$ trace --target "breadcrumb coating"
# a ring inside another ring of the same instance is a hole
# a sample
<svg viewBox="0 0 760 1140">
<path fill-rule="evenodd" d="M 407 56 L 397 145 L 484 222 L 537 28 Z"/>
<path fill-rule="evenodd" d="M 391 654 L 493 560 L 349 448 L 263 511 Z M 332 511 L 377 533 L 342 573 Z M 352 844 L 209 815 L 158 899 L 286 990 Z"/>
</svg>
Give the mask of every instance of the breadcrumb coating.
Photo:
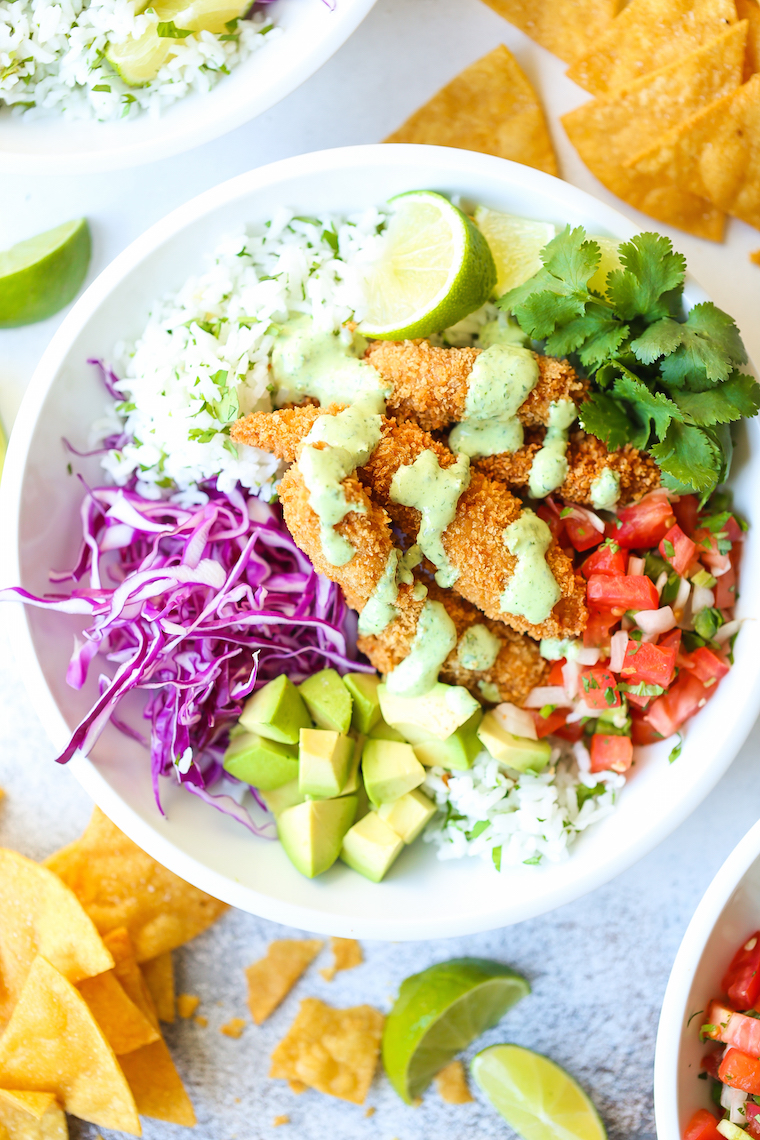
<svg viewBox="0 0 760 1140">
<path fill-rule="evenodd" d="M 233 441 L 266 451 L 281 459 L 292 463 L 296 460 L 301 444 L 318 417 L 326 413 L 335 414 L 343 409 L 344 405 L 333 405 L 325 409 L 313 404 L 305 404 L 285 408 L 272 412 L 255 412 L 237 421 L 231 427 L 230 436 Z"/>
</svg>

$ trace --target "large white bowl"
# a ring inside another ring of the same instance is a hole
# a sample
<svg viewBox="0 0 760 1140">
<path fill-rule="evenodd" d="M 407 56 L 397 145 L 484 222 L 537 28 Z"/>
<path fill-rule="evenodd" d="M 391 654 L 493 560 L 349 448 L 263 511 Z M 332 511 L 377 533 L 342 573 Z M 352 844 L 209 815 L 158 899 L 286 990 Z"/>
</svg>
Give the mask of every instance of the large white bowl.
<svg viewBox="0 0 760 1140">
<path fill-rule="evenodd" d="M 708 1048 L 699 1039 L 699 1027 L 705 1018 L 693 1016 L 706 1010 L 710 999 L 721 996 L 721 980 L 736 951 L 751 934 L 760 928 L 760 825 L 754 825 L 728 857 L 712 881 L 699 904 L 684 936 L 672 969 L 661 1012 L 656 1046 L 654 1087 L 657 1133 L 660 1138 L 678 1140 L 691 1117 L 700 1108 L 715 1109 L 709 1099 L 709 1083 L 698 1079 L 701 1060 Z"/>
<path fill-rule="evenodd" d="M 343 45 L 373 6 L 376 0 L 335 0 L 332 8 L 323 0 L 276 0 L 268 8 L 283 34 L 265 45 L 237 67 L 207 94 L 192 94 L 172 104 L 156 120 L 144 114 L 125 122 L 67 121 L 57 113 L 31 121 L 0 108 L 0 171 L 34 174 L 77 174 L 118 169 L 150 162 L 184 152 L 235 129 L 273 106 L 305 81 Z"/>
<path fill-rule="evenodd" d="M 595 888 L 642 857 L 694 809 L 727 768 L 749 730 L 760 703 L 760 656 L 756 623 L 750 622 L 738 638 L 735 667 L 694 723 L 678 763 L 667 764 L 667 745 L 644 750 L 624 791 L 617 812 L 581 838 L 567 863 L 544 868 L 522 867 L 499 876 L 479 859 L 440 863 L 429 846 L 421 843 L 406 851 L 383 884 L 373 885 L 341 864 L 313 882 L 296 873 L 279 846 L 259 840 L 190 795 L 170 786 L 165 793 L 166 818 L 159 817 L 153 804 L 147 759 L 140 747 L 109 727 L 89 759 L 75 758 L 71 770 L 110 817 L 152 855 L 186 879 L 242 909 L 301 928 L 335 934 L 395 939 L 418 939 L 467 933 L 511 924 L 560 906 Z M 229 229 L 265 217 L 283 202 L 302 212 L 353 210 L 411 188 L 433 188 L 500 209 L 627 239 L 635 232 L 631 223 L 584 192 L 536 170 L 488 156 L 444 148 L 401 146 L 368 146 L 317 153 L 283 161 L 235 178 L 181 207 L 138 239 L 91 284 L 59 329 L 36 370 L 14 428 L 2 483 L 1 584 L 20 583 L 35 594 L 48 590 L 47 570 L 70 565 L 79 546 L 80 483 L 67 475 L 62 435 L 81 449 L 86 445 L 87 427 L 108 401 L 85 359 L 109 354 L 115 342 L 141 333 L 152 298 L 178 287 Z M 98 670 L 81 694 L 66 687 L 64 673 L 72 642 L 72 620 L 15 605 L 3 611 L 30 696 L 56 747 L 61 748 L 92 699 Z M 747 539 L 743 570 L 745 583 L 758 578 L 758 510 L 755 489 L 760 481 L 760 432 L 754 420 L 743 431 L 734 481 L 738 505 L 754 524 Z M 76 464 L 91 484 L 101 479 L 94 459 Z M 747 589 L 739 606 L 744 616 L 757 612 L 757 596 Z M 704 293 L 690 283 L 687 302 L 704 299 Z"/>
</svg>

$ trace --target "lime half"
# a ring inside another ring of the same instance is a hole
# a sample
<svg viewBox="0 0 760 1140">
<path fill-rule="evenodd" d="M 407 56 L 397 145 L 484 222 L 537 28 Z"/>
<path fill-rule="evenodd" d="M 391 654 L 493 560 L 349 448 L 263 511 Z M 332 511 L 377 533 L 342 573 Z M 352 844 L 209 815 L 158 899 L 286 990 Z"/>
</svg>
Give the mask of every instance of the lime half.
<svg viewBox="0 0 760 1140">
<path fill-rule="evenodd" d="M 91 239 L 88 223 L 84 218 L 64 224 L 16 245 L 0 254 L 0 327 L 12 327 L 29 324 L 45 319 L 57 312 L 74 298 L 85 278 L 91 254 Z"/>
<path fill-rule="evenodd" d="M 487 242 L 472 220 L 441 195 L 428 191 L 410 191 L 391 199 L 394 211 L 386 231 L 383 252 L 373 268 L 367 284 L 368 311 L 358 330 L 365 336 L 377 339 L 399 339 L 423 337 L 450 327 L 483 305 L 490 295 L 496 280 L 494 261 Z"/>
<path fill-rule="evenodd" d="M 462 958 L 440 963 L 406 979 L 401 985 L 398 997 L 385 1023 L 382 1046 L 383 1061 L 388 1076 L 399 1095 L 409 1104 L 419 1097 L 436 1074 L 486 1029 L 496 1024 L 511 1006 L 531 991 L 526 979 L 500 963 L 474 958 Z"/>
<path fill-rule="evenodd" d="M 495 293 L 497 297 L 525 282 L 542 267 L 540 251 L 556 234 L 556 228 L 552 224 L 503 213 L 479 206 L 475 212 L 474 218 L 477 225 L 486 238 L 494 258 L 497 274 Z"/>
<path fill-rule="evenodd" d="M 572 1077 L 558 1065 L 542 1055 L 516 1045 L 502 1044 L 485 1049 L 473 1059 L 471 1069 L 474 1079 L 491 1103 L 517 1133 L 526 1140 L 606 1140 L 606 1130 L 591 1100 Z"/>
</svg>

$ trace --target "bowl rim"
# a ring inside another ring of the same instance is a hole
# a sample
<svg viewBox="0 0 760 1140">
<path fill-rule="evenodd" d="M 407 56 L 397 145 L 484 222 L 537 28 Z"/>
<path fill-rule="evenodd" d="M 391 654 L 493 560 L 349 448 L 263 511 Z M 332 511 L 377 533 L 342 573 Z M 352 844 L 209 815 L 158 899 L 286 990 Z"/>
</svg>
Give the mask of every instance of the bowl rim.
<svg viewBox="0 0 760 1140">
<path fill-rule="evenodd" d="M 628 218 L 586 192 L 541 171 L 488 155 L 451 148 L 401 144 L 371 144 L 320 151 L 284 159 L 232 178 L 182 204 L 139 236 L 108 265 L 77 301 L 47 346 L 30 381 L 11 435 L 0 492 L 0 518 L 11 538 L 0 546 L 0 582 L 20 582 L 18 528 L 25 462 L 43 401 L 68 350 L 99 304 L 146 256 L 195 221 L 235 199 L 292 177 L 351 168 L 401 167 L 436 156 L 450 181 L 500 174 L 505 184 L 517 182 L 528 194 L 533 186 L 563 209 L 593 210 L 600 227 L 629 239 L 639 230 Z M 487 914 L 472 915 L 466 921 L 447 915 L 436 921 L 420 921 L 412 914 L 354 919 L 260 893 L 211 868 L 181 849 L 147 823 L 112 789 L 93 762 L 79 755 L 68 764 L 73 774 L 101 808 L 130 837 L 165 866 L 212 895 L 259 916 L 302 929 L 328 934 L 402 940 L 455 936 L 497 928 L 540 915 L 589 893 L 638 861 L 675 829 L 700 803 L 726 771 L 754 723 L 760 703 L 760 662 L 746 700 L 722 739 L 711 765 L 679 798 L 677 806 L 630 845 L 574 879 L 571 887 L 561 883 L 536 894 L 539 899 L 516 906 L 500 900 Z M 29 698 L 51 737 L 68 731 L 45 679 L 34 647 L 24 605 L 10 602 L 4 605 L 9 636 Z M 691 277 L 687 280 L 692 295 L 708 297 Z"/>
</svg>

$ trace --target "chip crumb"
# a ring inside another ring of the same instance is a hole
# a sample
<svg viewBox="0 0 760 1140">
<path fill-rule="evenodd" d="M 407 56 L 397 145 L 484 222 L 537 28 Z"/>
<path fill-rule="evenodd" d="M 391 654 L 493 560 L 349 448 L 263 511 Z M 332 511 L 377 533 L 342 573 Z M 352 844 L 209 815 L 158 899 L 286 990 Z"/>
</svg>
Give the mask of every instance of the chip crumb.
<svg viewBox="0 0 760 1140">
<path fill-rule="evenodd" d="M 239 1104 L 241 1103 L 241 1098 L 239 1097 L 235 1097 L 234 1099 L 234 1103 Z"/>
<path fill-rule="evenodd" d="M 242 1018 L 232 1018 L 230 1021 L 220 1027 L 220 1033 L 226 1036 L 234 1038 L 240 1038 L 244 1031 L 247 1022 Z"/>
<path fill-rule="evenodd" d="M 293 940 L 275 940 L 268 947 L 266 956 L 251 965 L 246 971 L 248 986 L 248 1003 L 252 1018 L 257 1025 L 262 1024 L 284 999 L 309 965 L 325 945 L 321 940 L 297 939 Z"/>
<path fill-rule="evenodd" d="M 752 263 L 760 267 L 760 249 L 757 250 L 749 254 L 749 258 Z"/>
<path fill-rule="evenodd" d="M 289 1079 L 288 1083 L 291 1090 L 295 1095 L 301 1095 L 309 1087 L 301 1081 L 296 1079 Z"/>
<path fill-rule="evenodd" d="M 273 1126 L 276 1127 L 290 1123 L 290 1118 L 287 1114 L 283 1114 L 275 1117 L 273 1122 Z"/>
<path fill-rule="evenodd" d="M 200 998 L 195 995 L 183 993 L 177 996 L 176 1003 L 177 1011 L 180 1017 L 187 1019 L 193 1016 L 200 1003 Z"/>
<path fill-rule="evenodd" d="M 369 1106 L 365 1111 L 365 1117 L 368 1118 L 374 1115 L 377 1109 L 373 1106 Z"/>
<path fill-rule="evenodd" d="M 196 1015 L 193 1020 L 199 1027 L 203 1028 L 207 1027 L 208 1023 L 208 1019 L 202 1015 Z"/>
<path fill-rule="evenodd" d="M 465 1070 L 461 1060 L 454 1060 L 438 1072 L 435 1078 L 436 1088 L 441 1098 L 445 1103 L 455 1105 L 473 1102 L 473 1098 L 469 1089 Z"/>
<path fill-rule="evenodd" d="M 328 982 L 333 980 L 337 972 L 350 969 L 362 964 L 364 960 L 361 947 L 357 940 L 348 938 L 331 937 L 331 947 L 334 957 L 333 963 L 319 971 L 322 977 Z"/>
</svg>

